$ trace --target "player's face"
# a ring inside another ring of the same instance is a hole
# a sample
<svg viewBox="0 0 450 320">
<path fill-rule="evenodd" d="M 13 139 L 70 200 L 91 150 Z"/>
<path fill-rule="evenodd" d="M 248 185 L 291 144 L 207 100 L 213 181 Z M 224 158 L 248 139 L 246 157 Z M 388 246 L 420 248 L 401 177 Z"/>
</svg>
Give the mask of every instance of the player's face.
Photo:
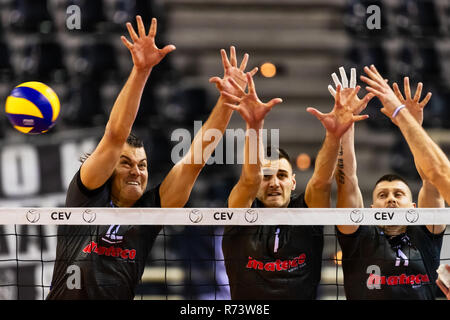
<svg viewBox="0 0 450 320">
<path fill-rule="evenodd" d="M 145 151 L 143 147 L 137 148 L 125 144 L 124 149 L 123 149 L 118 163 L 115 169 L 113 177 L 112 192 L 113 196 L 122 204 L 132 204 L 140 198 L 146 189 L 148 178 L 147 159 Z"/>
<path fill-rule="evenodd" d="M 295 176 L 292 172 L 292 167 L 286 159 L 282 158 L 282 159 L 271 161 L 266 161 L 263 165 L 264 176 L 257 194 L 257 198 L 263 203 L 265 207 L 287 207 L 289 203 L 292 190 L 295 190 L 296 183 Z"/>
<path fill-rule="evenodd" d="M 410 190 L 408 186 L 403 182 L 398 180 L 390 181 L 383 181 L 377 184 L 373 192 L 373 201 L 372 208 L 408 208 L 415 207 L 415 203 L 412 202 L 412 195 Z"/>
</svg>

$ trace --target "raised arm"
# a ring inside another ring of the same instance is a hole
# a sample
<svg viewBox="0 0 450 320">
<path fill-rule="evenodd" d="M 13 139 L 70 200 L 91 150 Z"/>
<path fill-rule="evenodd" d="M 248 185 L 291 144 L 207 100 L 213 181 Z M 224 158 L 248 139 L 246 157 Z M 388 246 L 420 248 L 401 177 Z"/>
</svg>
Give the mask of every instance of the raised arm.
<svg viewBox="0 0 450 320">
<path fill-rule="evenodd" d="M 394 92 L 401 104 L 405 105 L 406 108 L 421 127 L 423 123 L 423 111 L 431 97 L 431 93 L 429 92 L 422 101 L 420 101 L 423 85 L 422 83 L 418 83 L 414 97 L 411 97 L 411 92 L 409 78 L 405 76 L 404 81 L 404 94 L 402 94 L 397 83 L 393 83 L 393 88 Z M 422 208 L 434 208 L 445 207 L 444 200 L 437 189 L 423 172 L 421 168 L 418 164 L 415 158 L 414 159 L 417 170 L 422 180 L 422 186 L 419 192 L 418 202 L 418 206 Z"/>
<path fill-rule="evenodd" d="M 381 111 L 393 121 L 400 129 L 410 148 L 415 160 L 416 165 L 424 177 L 434 185 L 446 201 L 450 204 L 450 162 L 444 153 L 425 131 L 414 116 L 414 110 L 407 107 L 405 103 L 403 104 L 386 82 L 381 81 L 382 77 L 373 65 L 369 68 L 365 66 L 365 70 L 369 78 L 363 76 L 360 78 L 369 85 L 368 90 L 372 92 L 379 98 L 383 105 Z M 429 93 L 424 100 L 425 104 L 431 95 Z M 413 99 L 416 99 L 417 94 Z"/>
<path fill-rule="evenodd" d="M 230 108 L 239 112 L 242 117 L 246 122 L 246 133 L 244 155 L 244 161 L 240 178 L 238 182 L 232 190 L 228 199 L 228 206 L 231 208 L 249 208 L 255 199 L 263 177 L 262 171 L 263 151 L 263 146 L 261 134 L 263 129 L 264 119 L 268 112 L 277 104 L 282 102 L 280 98 L 273 99 L 267 103 L 261 102 L 257 95 L 251 74 L 247 74 L 249 86 L 248 91 L 242 98 L 232 97 L 232 103 L 226 103 Z"/>
<path fill-rule="evenodd" d="M 364 207 L 362 195 L 359 187 L 357 175 L 357 165 L 354 144 L 354 137 L 355 127 L 354 123 L 342 136 L 335 176 L 337 187 L 337 199 L 336 208 L 360 208 Z M 351 107 L 361 106 L 356 111 L 356 115 L 366 108 L 368 102 L 373 98 L 373 94 L 368 93 L 362 100 L 356 94 L 349 103 Z M 345 88 L 341 91 L 344 96 L 351 94 L 356 85 L 356 69 L 352 68 L 349 88 Z M 354 233 L 358 228 L 358 226 L 349 226 L 343 225 L 337 227 L 340 232 L 347 234 Z M 346 72 L 342 66 L 340 69 L 343 87 L 347 82 Z M 335 72 L 332 76 L 336 86 L 341 84 Z M 330 93 L 335 97 L 335 92 L 333 87 L 329 86 Z"/>
<path fill-rule="evenodd" d="M 226 93 L 236 96 L 242 96 L 242 88 L 247 87 L 247 79 L 245 75 L 245 71 L 248 61 L 248 54 L 245 54 L 240 66 L 237 65 L 236 52 L 233 46 L 230 49 L 230 61 L 224 49 L 221 50 L 222 61 L 224 68 L 224 75 L 222 79 L 218 77 L 214 77 L 210 79 L 210 83 L 215 83 L 221 94 L 215 106 L 208 119 L 195 136 L 188 153 L 179 161 L 172 168 L 162 183 L 160 189 L 161 207 L 183 207 L 188 200 L 196 179 L 222 137 L 231 117 L 233 110 L 225 105 L 227 102 L 231 102 L 230 97 L 223 94 Z M 258 69 L 254 68 L 251 72 L 252 75 L 256 73 Z"/>
<path fill-rule="evenodd" d="M 144 25 L 140 16 L 137 16 L 138 36 L 130 23 L 127 23 L 127 27 L 132 40 L 132 44 L 122 35 L 121 40 L 130 51 L 134 65 L 130 75 L 114 104 L 102 138 L 94 152 L 86 159 L 81 168 L 80 174 L 83 185 L 89 189 L 95 189 L 101 186 L 110 178 L 118 161 L 123 147 L 131 131 L 139 107 L 140 101 L 144 87 L 151 72 L 153 67 L 157 65 L 167 54 L 176 48 L 172 45 L 168 45 L 162 49 L 158 49 L 155 44 L 155 40 L 157 25 L 157 21 L 153 17 L 150 29 L 148 34 L 146 34 Z"/>
<path fill-rule="evenodd" d="M 341 90 L 341 83 L 336 87 L 335 98 L 335 104 L 331 113 L 323 114 L 312 107 L 306 110 L 319 119 L 326 130 L 326 136 L 322 147 L 318 154 L 313 175 L 307 185 L 305 195 L 305 200 L 309 208 L 326 208 L 331 206 L 331 186 L 337 162 L 342 137 L 347 130 L 352 126 L 354 122 L 366 119 L 368 115 L 356 115 L 363 109 L 362 104 L 366 101 L 362 99 L 360 103 L 351 107 L 350 103 L 355 97 L 359 91 L 360 87 L 351 90 L 350 94 L 345 97 Z"/>
</svg>

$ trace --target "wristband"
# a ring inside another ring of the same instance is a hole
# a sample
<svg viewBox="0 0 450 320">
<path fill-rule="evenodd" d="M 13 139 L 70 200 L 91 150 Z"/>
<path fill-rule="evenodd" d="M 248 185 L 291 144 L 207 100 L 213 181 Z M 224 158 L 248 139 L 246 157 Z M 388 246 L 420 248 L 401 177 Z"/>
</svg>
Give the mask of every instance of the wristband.
<svg viewBox="0 0 450 320">
<path fill-rule="evenodd" d="M 401 105 L 397 107 L 392 116 L 392 118 L 395 118 L 401 109 L 405 108 L 405 105 Z"/>
</svg>

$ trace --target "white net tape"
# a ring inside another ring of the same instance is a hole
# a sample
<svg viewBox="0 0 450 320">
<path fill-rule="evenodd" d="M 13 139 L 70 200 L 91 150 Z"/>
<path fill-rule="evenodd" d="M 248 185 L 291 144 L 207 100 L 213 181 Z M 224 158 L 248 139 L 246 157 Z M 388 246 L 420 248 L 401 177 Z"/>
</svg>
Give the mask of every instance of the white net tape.
<svg viewBox="0 0 450 320">
<path fill-rule="evenodd" d="M 382 208 L 332 209 L 316 208 L 312 209 L 274 208 L 149 208 L 16 208 L 0 208 L 0 225 L 16 224 L 31 225 L 109 225 L 113 224 L 134 225 L 267 225 L 433 225 L 450 224 L 450 208 Z"/>
</svg>

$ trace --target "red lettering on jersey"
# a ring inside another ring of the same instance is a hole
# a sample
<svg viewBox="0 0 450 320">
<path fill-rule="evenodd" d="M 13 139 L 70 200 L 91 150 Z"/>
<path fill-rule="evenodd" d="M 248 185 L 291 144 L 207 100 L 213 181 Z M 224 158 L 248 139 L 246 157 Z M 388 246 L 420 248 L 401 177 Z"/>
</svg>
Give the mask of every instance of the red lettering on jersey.
<svg viewBox="0 0 450 320">
<path fill-rule="evenodd" d="M 289 267 L 296 267 L 298 264 L 297 258 L 294 259 L 289 261 Z"/>
<path fill-rule="evenodd" d="M 92 242 L 86 246 L 83 250 L 83 252 L 87 253 L 91 253 L 92 249 L 92 244 L 95 242 Z"/>
<path fill-rule="evenodd" d="M 306 255 L 305 254 L 301 254 L 298 258 L 298 264 L 300 264 L 300 265 L 304 263 L 306 259 Z"/>
<path fill-rule="evenodd" d="M 114 247 L 109 247 L 105 252 L 105 256 L 111 256 L 112 252 L 114 249 Z"/>
<path fill-rule="evenodd" d="M 405 284 L 409 283 L 407 281 L 408 277 L 404 274 L 401 274 L 400 277 L 400 284 Z"/>
<path fill-rule="evenodd" d="M 391 276 L 389 277 L 388 278 L 388 285 L 397 285 L 399 281 L 399 277 L 397 276 Z"/>
<path fill-rule="evenodd" d="M 275 263 L 271 262 L 270 263 L 266 263 L 264 269 L 267 271 L 275 271 L 276 267 L 275 269 Z"/>
</svg>

